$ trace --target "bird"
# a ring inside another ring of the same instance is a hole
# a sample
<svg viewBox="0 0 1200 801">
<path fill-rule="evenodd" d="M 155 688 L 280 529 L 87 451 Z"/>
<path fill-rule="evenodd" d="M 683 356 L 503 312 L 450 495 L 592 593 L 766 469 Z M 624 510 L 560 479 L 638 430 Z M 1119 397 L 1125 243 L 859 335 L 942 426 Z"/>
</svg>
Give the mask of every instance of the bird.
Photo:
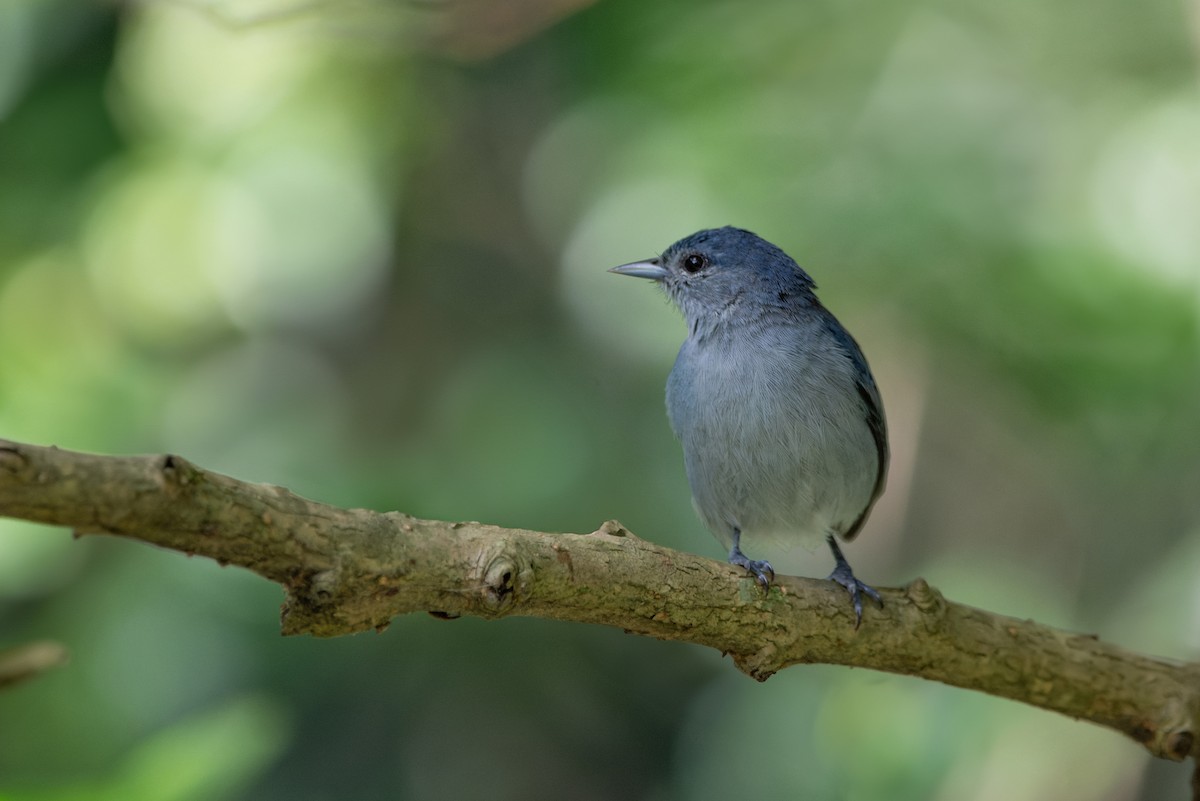
<svg viewBox="0 0 1200 801">
<path fill-rule="evenodd" d="M 854 540 L 885 487 L 889 456 L 887 429 L 881 397 L 866 359 L 854 338 L 817 298 L 815 281 L 783 250 L 748 230 L 728 226 L 699 231 L 672 244 L 659 256 L 610 268 L 611 273 L 653 280 L 680 310 L 688 330 L 666 384 L 666 404 L 670 426 L 682 446 L 686 473 L 697 515 L 728 551 L 728 562 L 743 569 L 768 591 L 776 573 L 768 561 L 747 557 L 743 543 L 769 541 L 813 547 L 825 538 L 836 564 L 828 578 L 846 589 L 853 607 L 856 628 L 861 625 L 863 595 L 883 606 L 879 592 L 856 577 L 837 542 Z"/>
</svg>

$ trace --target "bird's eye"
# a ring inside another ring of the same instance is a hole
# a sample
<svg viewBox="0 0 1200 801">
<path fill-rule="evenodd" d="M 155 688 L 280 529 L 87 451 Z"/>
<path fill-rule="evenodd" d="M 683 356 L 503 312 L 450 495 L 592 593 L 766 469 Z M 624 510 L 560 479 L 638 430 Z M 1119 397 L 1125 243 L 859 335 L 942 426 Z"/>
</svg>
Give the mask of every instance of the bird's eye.
<svg viewBox="0 0 1200 801">
<path fill-rule="evenodd" d="M 690 254 L 683 259 L 683 268 L 689 273 L 694 273 L 698 272 L 706 266 L 707 260 L 702 256 L 698 254 Z"/>
</svg>

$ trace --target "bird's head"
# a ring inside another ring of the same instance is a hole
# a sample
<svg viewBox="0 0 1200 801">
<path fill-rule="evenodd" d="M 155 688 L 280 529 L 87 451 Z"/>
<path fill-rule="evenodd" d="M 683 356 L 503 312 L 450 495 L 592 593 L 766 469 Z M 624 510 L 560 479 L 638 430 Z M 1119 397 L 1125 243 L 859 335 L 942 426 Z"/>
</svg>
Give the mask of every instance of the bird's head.
<svg viewBox="0 0 1200 801">
<path fill-rule="evenodd" d="M 657 257 L 612 268 L 610 272 L 654 280 L 677 305 L 693 331 L 706 329 L 725 323 L 756 319 L 773 309 L 792 309 L 813 303 L 815 284 L 809 275 L 779 248 L 749 231 L 727 226 L 722 228 L 702 230 L 678 241 Z"/>
</svg>

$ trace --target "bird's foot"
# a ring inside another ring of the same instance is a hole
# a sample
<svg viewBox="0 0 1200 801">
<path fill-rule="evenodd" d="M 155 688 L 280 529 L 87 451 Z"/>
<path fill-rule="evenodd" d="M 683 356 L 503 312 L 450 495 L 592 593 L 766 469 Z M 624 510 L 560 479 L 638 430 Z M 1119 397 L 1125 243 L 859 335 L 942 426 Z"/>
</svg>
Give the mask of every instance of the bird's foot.
<svg viewBox="0 0 1200 801">
<path fill-rule="evenodd" d="M 828 580 L 834 581 L 846 589 L 851 599 L 856 618 L 855 629 L 860 628 L 862 617 L 862 596 L 866 595 L 872 599 L 882 608 L 883 602 L 878 592 L 872 587 L 857 578 L 842 553 L 834 538 L 830 536 L 827 541 L 833 553 L 836 564 L 832 573 L 828 576 Z"/>
<path fill-rule="evenodd" d="M 743 568 L 749 572 L 764 589 L 768 588 L 774 577 L 774 570 L 767 560 L 752 560 L 745 556 L 735 544 L 729 555 L 729 563 Z"/>
</svg>

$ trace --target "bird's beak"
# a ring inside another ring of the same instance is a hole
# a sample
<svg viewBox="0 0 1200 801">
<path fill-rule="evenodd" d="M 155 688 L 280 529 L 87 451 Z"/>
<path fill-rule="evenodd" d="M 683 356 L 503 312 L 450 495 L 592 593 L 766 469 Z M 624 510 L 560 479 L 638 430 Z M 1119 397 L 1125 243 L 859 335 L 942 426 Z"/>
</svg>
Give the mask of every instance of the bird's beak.
<svg viewBox="0 0 1200 801">
<path fill-rule="evenodd" d="M 608 272 L 653 280 L 661 281 L 667 277 L 668 271 L 661 265 L 658 257 L 646 260 L 627 264 L 611 268 Z"/>
</svg>

